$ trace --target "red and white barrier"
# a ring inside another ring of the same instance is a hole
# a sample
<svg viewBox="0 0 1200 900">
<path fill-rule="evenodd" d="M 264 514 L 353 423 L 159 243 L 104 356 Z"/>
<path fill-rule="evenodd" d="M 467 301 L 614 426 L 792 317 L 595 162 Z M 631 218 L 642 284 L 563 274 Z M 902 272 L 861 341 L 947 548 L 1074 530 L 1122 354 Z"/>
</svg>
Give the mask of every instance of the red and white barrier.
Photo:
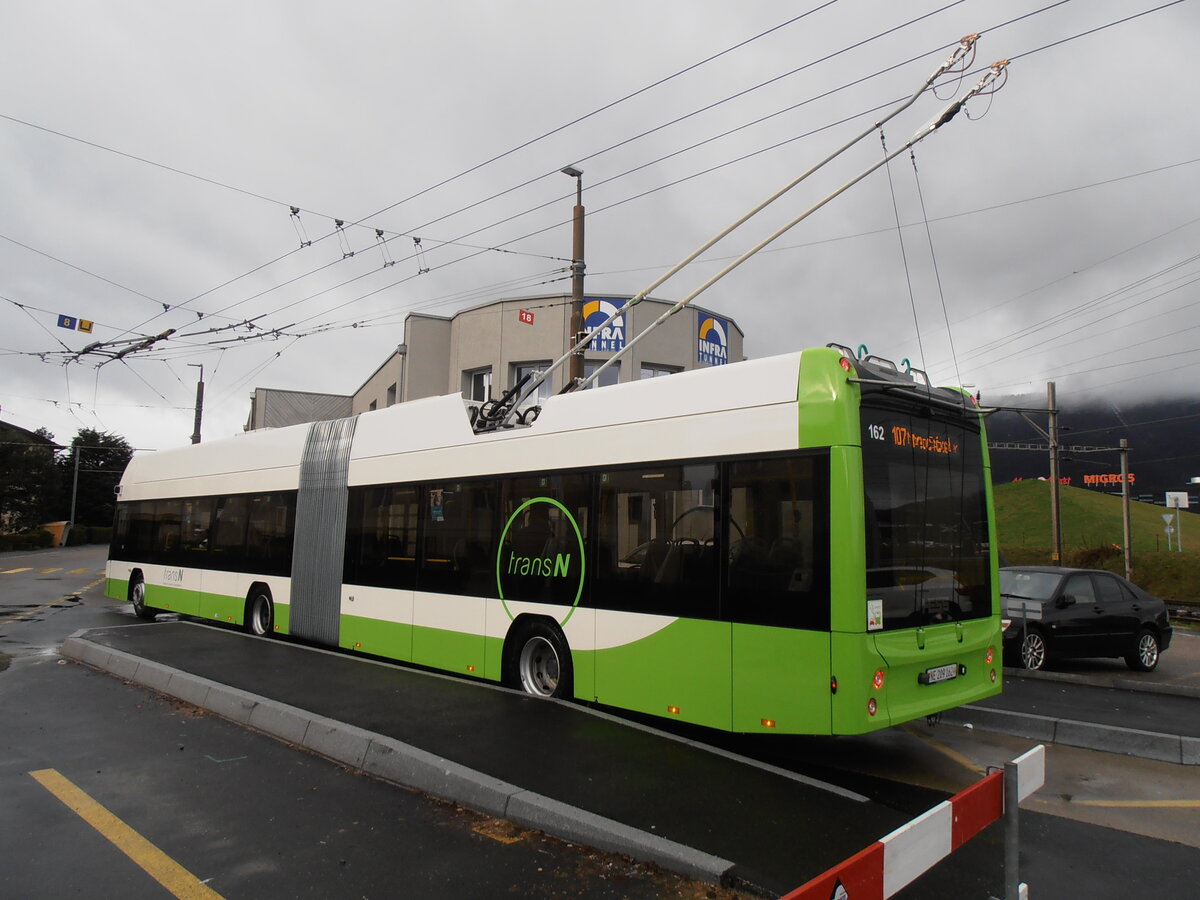
<svg viewBox="0 0 1200 900">
<path fill-rule="evenodd" d="M 848 859 L 786 895 L 781 900 L 887 900 L 1004 814 L 1004 771 L 996 771 L 979 782 L 931 809 Z M 1013 761 L 1008 770 L 1016 772 L 1018 803 L 1042 786 L 1045 776 L 1045 748 L 1039 745 Z"/>
</svg>

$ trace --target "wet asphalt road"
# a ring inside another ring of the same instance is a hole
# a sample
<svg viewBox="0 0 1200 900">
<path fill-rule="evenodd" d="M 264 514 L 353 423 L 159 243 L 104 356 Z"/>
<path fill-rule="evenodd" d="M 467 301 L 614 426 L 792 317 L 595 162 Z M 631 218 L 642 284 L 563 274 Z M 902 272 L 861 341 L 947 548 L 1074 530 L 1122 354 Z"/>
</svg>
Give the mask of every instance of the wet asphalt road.
<svg viewBox="0 0 1200 900">
<path fill-rule="evenodd" d="M 27 772 L 49 767 L 58 769 L 205 880 L 228 897 L 303 896 L 643 896 L 726 897 L 732 894 L 639 867 L 619 858 L 574 848 L 375 781 L 220 720 L 57 658 L 56 644 L 75 629 L 135 623 L 122 606 L 103 599 L 93 583 L 103 560 L 103 547 L 40 552 L 23 578 L 0 579 L 0 665 L 0 713 L 6 725 L 0 738 L 0 787 L 13 802 L 0 806 L 0 834 L 9 836 L 3 855 L 19 864 L 0 867 L 0 896 L 164 896 L 163 889 L 53 799 Z M 1042 897 L 1188 896 L 1200 878 L 1200 849 L 1050 815 L 1024 814 L 1023 873 Z M 823 739 L 825 762 L 809 768 L 900 810 L 922 811 L 945 795 L 889 780 L 885 760 L 874 775 L 842 770 L 827 750 L 845 742 Z M 900 897 L 987 897 L 996 879 L 982 872 L 961 879 L 963 889 L 918 890 L 920 881 Z M 993 828 L 971 852 L 978 866 L 993 869 L 1001 837 Z M 6 553 L 0 556 L 0 571 L 27 565 Z M 901 741 L 887 734 L 865 748 L 898 746 Z M 814 753 L 813 741 L 801 741 L 796 758 Z M 764 755 L 788 756 L 782 741 Z M 1187 796 L 1200 802 L 1200 776 Z"/>
</svg>

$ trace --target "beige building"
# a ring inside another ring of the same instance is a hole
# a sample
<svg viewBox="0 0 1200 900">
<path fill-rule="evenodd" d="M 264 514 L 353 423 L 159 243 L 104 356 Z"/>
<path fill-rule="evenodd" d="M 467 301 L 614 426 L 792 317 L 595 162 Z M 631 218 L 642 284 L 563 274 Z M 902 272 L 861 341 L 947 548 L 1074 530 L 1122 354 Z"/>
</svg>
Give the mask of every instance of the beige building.
<svg viewBox="0 0 1200 900">
<path fill-rule="evenodd" d="M 558 294 L 498 300 L 445 317 L 413 313 L 404 318 L 404 340 L 350 397 L 259 388 L 252 395 L 247 430 L 357 414 L 420 398 L 459 392 L 468 401 L 477 402 L 500 397 L 526 373 L 545 369 L 569 349 L 570 296 Z M 667 320 L 601 374 L 600 386 L 743 360 L 743 334 L 732 319 L 689 305 Z M 585 352 L 585 373 L 589 374 L 671 307 L 670 302 L 648 298 L 630 309 L 594 337 Z M 595 295 L 584 299 L 584 327 L 588 331 L 626 301 L 629 295 Z M 568 380 L 565 364 L 538 390 L 540 398 L 558 392 Z"/>
</svg>

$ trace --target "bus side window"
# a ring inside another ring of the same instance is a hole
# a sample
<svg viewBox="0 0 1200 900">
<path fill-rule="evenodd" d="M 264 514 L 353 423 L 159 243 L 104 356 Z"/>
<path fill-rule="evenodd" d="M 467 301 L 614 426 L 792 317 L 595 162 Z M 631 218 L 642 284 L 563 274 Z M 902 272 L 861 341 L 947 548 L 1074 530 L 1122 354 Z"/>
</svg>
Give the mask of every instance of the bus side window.
<svg viewBox="0 0 1200 900">
<path fill-rule="evenodd" d="M 588 540 L 591 476 L 579 474 L 517 476 L 501 481 L 500 511 L 503 545 L 498 548 L 498 563 L 505 599 L 572 605 L 580 598 L 580 574 L 585 561 L 580 542 Z"/>
<path fill-rule="evenodd" d="M 229 570 L 235 570 L 243 564 L 247 513 L 247 496 L 241 495 L 218 498 L 216 511 L 211 531 L 209 565 L 214 568 Z"/>
<path fill-rule="evenodd" d="M 154 550 L 152 562 L 168 565 L 177 565 L 179 561 L 181 529 L 181 500 L 161 499 L 154 502 L 155 536 Z"/>
<path fill-rule="evenodd" d="M 181 531 L 181 546 L 185 565 L 202 568 L 207 566 L 206 560 L 209 543 L 211 521 L 213 509 L 213 497 L 183 500 Z"/>
<path fill-rule="evenodd" d="M 247 568 L 257 573 L 273 575 L 290 575 L 295 516 L 295 495 L 290 493 L 253 494 L 249 499 L 245 550 Z"/>
<path fill-rule="evenodd" d="M 732 621 L 776 626 L 820 629 L 829 628 L 829 598 L 818 587 L 822 537 L 827 531 L 816 485 L 814 457 L 789 457 L 731 463 L 729 467 L 729 558 L 724 597 L 723 617 Z M 817 515 L 822 515 L 822 527 L 815 527 Z"/>
<path fill-rule="evenodd" d="M 419 504 L 419 490 L 415 485 L 370 485 L 351 489 L 348 511 L 347 546 L 344 579 L 349 583 L 379 586 L 397 589 L 413 589 L 416 583 L 417 527 Z"/>
<path fill-rule="evenodd" d="M 716 619 L 718 608 L 719 535 L 715 505 L 717 466 L 707 463 L 611 471 L 601 475 L 599 528 L 601 552 L 596 573 L 596 607 L 677 616 Z"/>
<path fill-rule="evenodd" d="M 491 597 L 496 596 L 494 562 L 493 533 L 495 485 L 490 481 L 433 484 L 422 488 L 423 542 L 418 579 L 419 589 L 423 591 Z"/>
</svg>

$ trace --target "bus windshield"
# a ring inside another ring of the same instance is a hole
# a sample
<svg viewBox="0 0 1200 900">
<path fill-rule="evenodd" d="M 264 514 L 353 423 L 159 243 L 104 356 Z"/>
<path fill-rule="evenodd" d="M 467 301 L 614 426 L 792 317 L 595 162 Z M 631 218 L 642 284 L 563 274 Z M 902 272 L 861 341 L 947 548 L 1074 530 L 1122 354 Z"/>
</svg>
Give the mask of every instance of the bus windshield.
<svg viewBox="0 0 1200 900">
<path fill-rule="evenodd" d="M 986 617 L 992 613 L 986 500 L 979 426 L 957 419 L 923 416 L 913 410 L 863 406 L 863 464 L 867 563 L 868 630 L 890 630 Z"/>
</svg>

